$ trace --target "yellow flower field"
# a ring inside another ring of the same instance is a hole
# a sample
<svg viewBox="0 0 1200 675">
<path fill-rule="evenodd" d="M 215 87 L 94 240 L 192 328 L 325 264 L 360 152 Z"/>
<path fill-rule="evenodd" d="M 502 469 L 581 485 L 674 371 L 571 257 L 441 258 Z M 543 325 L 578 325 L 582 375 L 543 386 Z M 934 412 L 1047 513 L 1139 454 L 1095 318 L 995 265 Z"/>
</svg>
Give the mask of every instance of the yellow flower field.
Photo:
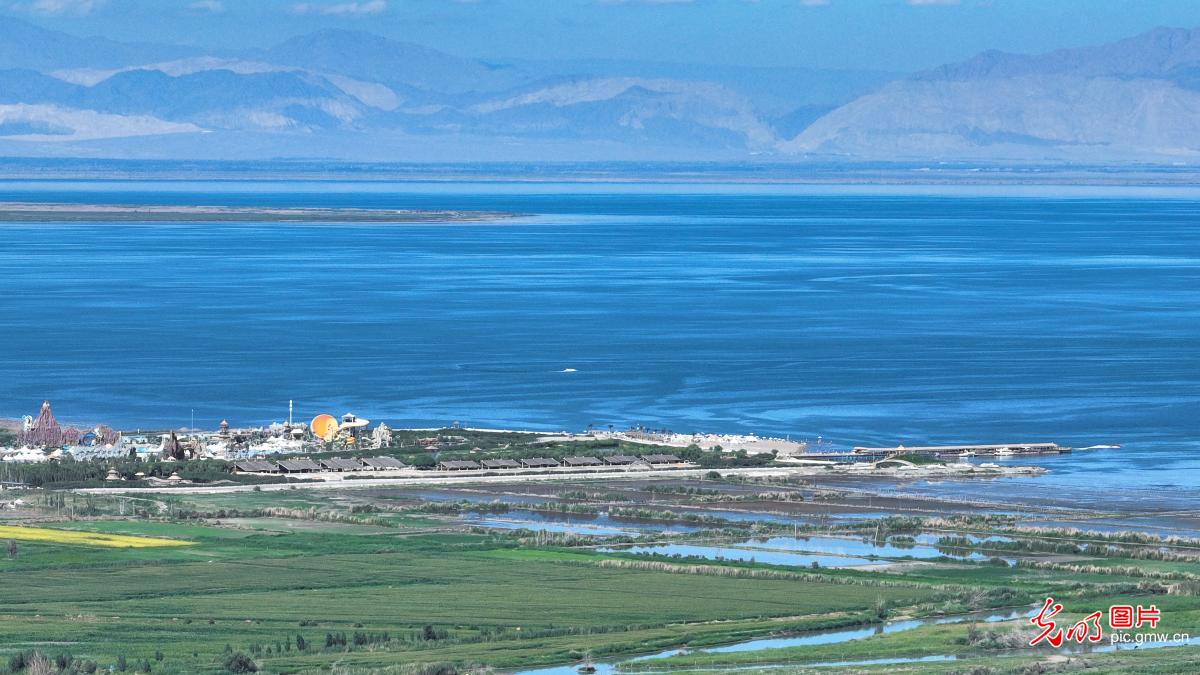
<svg viewBox="0 0 1200 675">
<path fill-rule="evenodd" d="M 0 540 L 8 539 L 51 543 L 120 548 L 139 548 L 180 546 L 189 545 L 193 542 L 168 539 L 56 529 L 0 525 Z"/>
</svg>

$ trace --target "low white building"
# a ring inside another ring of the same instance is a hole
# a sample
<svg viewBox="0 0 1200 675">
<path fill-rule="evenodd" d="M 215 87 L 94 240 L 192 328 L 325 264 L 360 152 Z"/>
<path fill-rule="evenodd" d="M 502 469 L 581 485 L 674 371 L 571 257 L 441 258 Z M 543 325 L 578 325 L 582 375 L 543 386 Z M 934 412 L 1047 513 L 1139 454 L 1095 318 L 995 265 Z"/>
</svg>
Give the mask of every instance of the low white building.
<svg viewBox="0 0 1200 675">
<path fill-rule="evenodd" d="M 40 449 L 24 447 L 17 449 L 0 449 L 0 461 L 26 463 L 41 463 L 49 460 L 48 455 Z"/>
</svg>

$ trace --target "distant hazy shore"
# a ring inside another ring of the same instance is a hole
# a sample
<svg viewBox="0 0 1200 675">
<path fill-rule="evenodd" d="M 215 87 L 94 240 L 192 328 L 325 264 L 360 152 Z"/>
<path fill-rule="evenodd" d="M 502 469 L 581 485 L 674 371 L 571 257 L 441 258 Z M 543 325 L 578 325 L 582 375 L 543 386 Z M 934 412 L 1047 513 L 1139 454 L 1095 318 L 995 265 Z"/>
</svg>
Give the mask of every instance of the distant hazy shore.
<svg viewBox="0 0 1200 675">
<path fill-rule="evenodd" d="M 485 185 L 492 183 L 532 186 L 556 184 L 615 186 L 644 184 L 653 186 L 730 184 L 823 189 L 971 187 L 1019 188 L 1028 187 L 1073 187 L 1200 188 L 1200 164 L 1048 162 L 1042 164 L 994 159 L 949 161 L 921 160 L 871 162 L 832 158 L 802 161 L 727 159 L 667 162 L 639 161 L 526 162 L 348 162 L 337 160 L 264 160 L 260 161 L 40 158 L 0 156 L 0 173 L 9 189 L 57 189 L 66 181 L 104 181 L 107 186 L 146 182 L 171 190 L 195 181 L 213 182 L 216 190 L 238 191 L 239 183 L 256 182 L 304 181 L 319 184 L 357 183 L 409 184 L 409 188 L 437 191 L 439 184 L 470 183 Z"/>
<path fill-rule="evenodd" d="M 518 214 L 499 212 L 436 210 L 329 208 L 290 208 L 181 205 L 108 205 L 20 202 L 0 202 L 0 222 L 280 222 L 303 223 L 309 222 L 330 223 L 437 223 L 489 221 L 514 217 Z"/>
</svg>

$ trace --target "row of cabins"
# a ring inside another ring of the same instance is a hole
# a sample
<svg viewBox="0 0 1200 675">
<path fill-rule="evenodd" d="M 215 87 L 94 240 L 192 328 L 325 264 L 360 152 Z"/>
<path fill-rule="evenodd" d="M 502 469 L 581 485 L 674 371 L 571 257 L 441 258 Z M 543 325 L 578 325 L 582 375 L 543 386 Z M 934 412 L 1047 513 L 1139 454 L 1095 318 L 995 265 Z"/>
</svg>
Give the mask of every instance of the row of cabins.
<svg viewBox="0 0 1200 675">
<path fill-rule="evenodd" d="M 551 458 L 539 457 L 518 459 L 445 460 L 438 463 L 437 469 L 447 471 L 499 470 L 523 469 L 574 468 L 645 465 L 650 466 L 676 464 L 683 462 L 678 456 L 667 454 L 650 454 L 642 456 L 612 455 L 601 458 L 590 456 L 567 457 L 560 461 Z M 302 458 L 273 461 L 259 460 L 242 460 L 234 463 L 234 471 L 241 473 L 264 473 L 281 474 L 394 470 L 407 468 L 405 464 L 391 456 L 370 458 L 335 458 L 315 460 Z"/>
<path fill-rule="evenodd" d="M 550 458 L 538 457 L 515 460 L 511 459 L 461 460 L 446 460 L 437 465 L 438 470 L 454 471 L 560 468 L 581 468 L 611 466 L 656 465 L 677 464 L 683 461 L 676 456 L 667 454 L 653 454 L 640 456 L 612 455 L 601 458 L 590 456 L 567 457 L 560 461 Z"/>
<path fill-rule="evenodd" d="M 242 460 L 234 463 L 234 471 L 241 473 L 266 473 L 285 474 L 302 473 L 395 470 L 404 469 L 407 465 L 393 457 L 376 457 L 372 458 L 335 458 L 316 460 L 305 458 L 278 460 L 274 462 L 263 460 Z"/>
</svg>

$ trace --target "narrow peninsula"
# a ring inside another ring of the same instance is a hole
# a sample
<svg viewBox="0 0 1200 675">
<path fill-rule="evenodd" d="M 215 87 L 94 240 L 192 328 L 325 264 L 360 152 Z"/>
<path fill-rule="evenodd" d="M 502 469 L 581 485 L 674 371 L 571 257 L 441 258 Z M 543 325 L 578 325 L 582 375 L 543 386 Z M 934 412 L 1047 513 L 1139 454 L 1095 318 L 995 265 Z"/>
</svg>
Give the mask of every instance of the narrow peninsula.
<svg viewBox="0 0 1200 675">
<path fill-rule="evenodd" d="M 0 221 L 25 223 L 162 222 L 269 222 L 292 223 L 375 223 L 388 224 L 486 222 L 515 217 L 519 214 L 503 212 L 451 210 L 263 207 L 257 206 L 78 204 L 61 203 L 0 202 Z"/>
</svg>

